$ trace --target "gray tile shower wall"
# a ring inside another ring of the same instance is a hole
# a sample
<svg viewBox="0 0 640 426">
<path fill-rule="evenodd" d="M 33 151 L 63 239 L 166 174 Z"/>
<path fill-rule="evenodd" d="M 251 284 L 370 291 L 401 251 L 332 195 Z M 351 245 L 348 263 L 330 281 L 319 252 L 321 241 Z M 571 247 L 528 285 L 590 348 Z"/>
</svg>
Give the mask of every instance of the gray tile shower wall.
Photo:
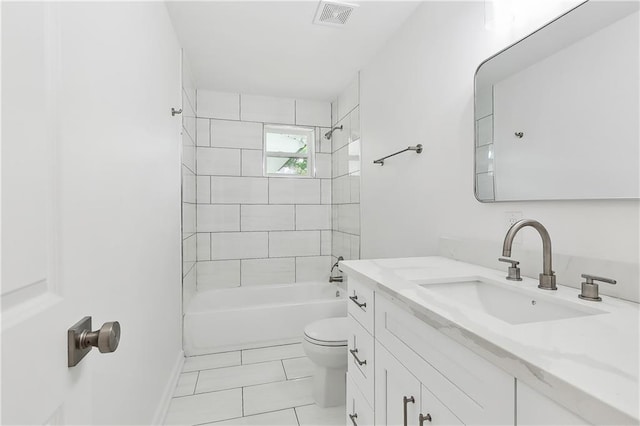
<svg viewBox="0 0 640 426">
<path fill-rule="evenodd" d="M 360 119 L 359 96 L 359 78 L 357 77 L 341 94 L 332 106 L 333 118 L 332 126 L 342 126 L 342 130 L 337 130 L 333 133 L 332 142 L 332 256 L 334 263 L 340 255 L 346 260 L 360 259 L 360 181 L 361 159 Z"/>
<path fill-rule="evenodd" d="M 196 90 L 192 82 L 190 70 L 186 60 L 183 56 L 182 89 L 182 160 L 181 176 L 182 182 L 182 247 L 183 267 L 182 271 L 183 287 L 183 306 L 187 305 L 196 290 L 196 260 L 197 252 L 196 219 L 197 180 L 196 175 L 196 115 L 195 111 L 196 99 Z"/>
<path fill-rule="evenodd" d="M 196 191 L 195 225 L 197 289 L 205 289 L 285 283 L 328 279 L 331 262 L 331 187 L 332 177 L 331 144 L 320 136 L 328 131 L 331 123 L 331 103 L 198 90 L 197 95 L 195 193 Z M 315 175 L 311 177 L 266 177 L 263 172 L 263 136 L 265 124 L 301 125 L 315 128 Z"/>
</svg>

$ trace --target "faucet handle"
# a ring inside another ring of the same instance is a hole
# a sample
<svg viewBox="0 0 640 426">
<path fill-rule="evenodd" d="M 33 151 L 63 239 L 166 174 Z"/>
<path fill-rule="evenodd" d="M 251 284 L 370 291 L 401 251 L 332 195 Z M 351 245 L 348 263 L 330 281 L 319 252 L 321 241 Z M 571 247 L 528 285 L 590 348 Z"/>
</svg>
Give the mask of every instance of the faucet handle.
<svg viewBox="0 0 640 426">
<path fill-rule="evenodd" d="M 596 276 L 588 274 L 581 274 L 581 277 L 586 279 L 587 284 L 593 284 L 593 281 L 598 281 L 614 285 L 617 284 L 617 281 L 613 279 Z"/>
<path fill-rule="evenodd" d="M 518 261 L 506 258 L 499 258 L 498 260 L 502 262 L 510 263 L 511 265 L 508 269 L 508 275 L 505 279 L 516 281 L 522 281 L 522 279 L 520 275 L 520 269 L 518 266 L 520 262 Z"/>
<path fill-rule="evenodd" d="M 599 295 L 599 285 L 593 281 L 598 281 L 614 285 L 618 282 L 613 279 L 601 277 L 596 276 L 587 274 L 581 274 L 581 277 L 586 279 L 586 281 L 581 283 L 581 293 L 578 297 L 585 300 L 594 301 L 601 301 L 602 299 Z"/>
</svg>

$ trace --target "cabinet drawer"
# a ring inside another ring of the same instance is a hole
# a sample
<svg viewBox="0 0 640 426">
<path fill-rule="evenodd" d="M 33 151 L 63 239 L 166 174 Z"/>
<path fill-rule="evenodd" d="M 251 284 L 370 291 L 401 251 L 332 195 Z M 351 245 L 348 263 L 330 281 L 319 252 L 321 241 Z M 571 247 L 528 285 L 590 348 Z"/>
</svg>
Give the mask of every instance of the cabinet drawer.
<svg viewBox="0 0 640 426">
<path fill-rule="evenodd" d="M 350 328 L 348 342 L 348 361 L 347 370 L 352 379 L 358 386 L 370 405 L 373 404 L 374 366 L 374 339 L 353 317 L 349 315 L 349 320 Z"/>
<path fill-rule="evenodd" d="M 376 299 L 375 318 L 376 339 L 392 352 L 444 406 L 465 424 L 513 424 L 515 413 L 515 383 L 514 378 L 470 350 L 419 319 L 403 310 L 385 297 L 379 295 Z"/>
<path fill-rule="evenodd" d="M 369 333 L 373 334 L 373 327 L 374 319 L 373 315 L 374 307 L 374 293 L 372 288 L 350 276 L 348 280 L 348 311 Z"/>
<path fill-rule="evenodd" d="M 436 426 L 447 425 L 464 425 L 464 423 L 459 419 L 430 392 L 430 390 L 423 385 L 421 391 L 421 411 L 420 413 L 423 417 L 422 425 Z"/>
<path fill-rule="evenodd" d="M 374 412 L 352 379 L 350 374 L 347 374 L 347 388 L 346 411 L 346 426 L 372 426 L 374 423 Z"/>
</svg>

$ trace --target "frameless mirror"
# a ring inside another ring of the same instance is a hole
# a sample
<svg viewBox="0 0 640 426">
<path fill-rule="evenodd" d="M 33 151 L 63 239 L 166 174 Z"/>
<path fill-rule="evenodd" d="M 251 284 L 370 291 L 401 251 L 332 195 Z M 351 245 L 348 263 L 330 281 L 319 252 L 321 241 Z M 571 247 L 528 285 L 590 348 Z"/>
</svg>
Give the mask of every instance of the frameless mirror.
<svg viewBox="0 0 640 426">
<path fill-rule="evenodd" d="M 640 3 L 624 1 L 588 2 L 582 4 L 511 46 L 483 62 L 478 68 L 475 78 L 475 193 L 478 200 L 483 202 L 529 200 L 544 200 L 640 198 L 640 124 L 639 96 L 640 92 L 639 41 Z"/>
</svg>

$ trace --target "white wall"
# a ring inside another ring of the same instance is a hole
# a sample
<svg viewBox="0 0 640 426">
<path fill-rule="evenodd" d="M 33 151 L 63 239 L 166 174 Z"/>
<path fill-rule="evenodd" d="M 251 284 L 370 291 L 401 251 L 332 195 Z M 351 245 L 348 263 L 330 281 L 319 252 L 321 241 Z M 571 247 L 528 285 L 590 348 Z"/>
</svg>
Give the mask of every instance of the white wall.
<svg viewBox="0 0 640 426">
<path fill-rule="evenodd" d="M 361 72 L 361 112 L 363 147 L 361 202 L 362 208 L 362 258 L 433 255 L 437 253 L 438 240 L 441 235 L 502 242 L 506 229 L 505 211 L 521 211 L 524 216 L 542 221 L 551 234 L 554 252 L 637 263 L 639 255 L 638 242 L 639 201 L 584 201 L 522 202 L 483 204 L 476 201 L 473 194 L 473 76 L 478 63 L 525 34 L 503 35 L 486 30 L 483 2 L 427 2 L 420 6 L 405 25 Z M 372 164 L 373 159 L 415 142 L 425 145 L 421 155 L 402 155 L 389 160 L 383 168 Z M 523 230 L 522 246 L 540 251 L 540 238 L 533 230 Z M 620 286 L 637 286 L 638 282 L 627 282 Z"/>
<path fill-rule="evenodd" d="M 88 356 L 93 364 L 93 423 L 114 424 L 148 424 L 153 421 L 181 354 L 180 197 L 179 117 L 171 117 L 170 108 L 180 106 L 179 47 L 163 3 L 84 3 L 62 3 L 60 7 L 61 47 L 60 105 L 61 177 L 62 256 L 66 261 L 61 274 L 66 282 L 84 282 L 85 313 L 94 317 L 94 327 L 101 320 L 119 320 L 122 327 L 122 338 L 116 354 L 102 355 L 95 350 Z M 76 262 L 87 253 L 91 255 L 89 263 Z"/>
<path fill-rule="evenodd" d="M 328 279 L 331 262 L 331 144 L 321 136 L 328 131 L 331 123 L 331 106 L 329 102 L 261 96 L 205 90 L 197 90 L 196 155 L 196 179 L 197 290 L 217 288 L 290 283 Z M 263 168 L 264 124 L 280 124 L 313 127 L 315 132 L 315 173 L 310 177 L 266 177 Z"/>
</svg>

